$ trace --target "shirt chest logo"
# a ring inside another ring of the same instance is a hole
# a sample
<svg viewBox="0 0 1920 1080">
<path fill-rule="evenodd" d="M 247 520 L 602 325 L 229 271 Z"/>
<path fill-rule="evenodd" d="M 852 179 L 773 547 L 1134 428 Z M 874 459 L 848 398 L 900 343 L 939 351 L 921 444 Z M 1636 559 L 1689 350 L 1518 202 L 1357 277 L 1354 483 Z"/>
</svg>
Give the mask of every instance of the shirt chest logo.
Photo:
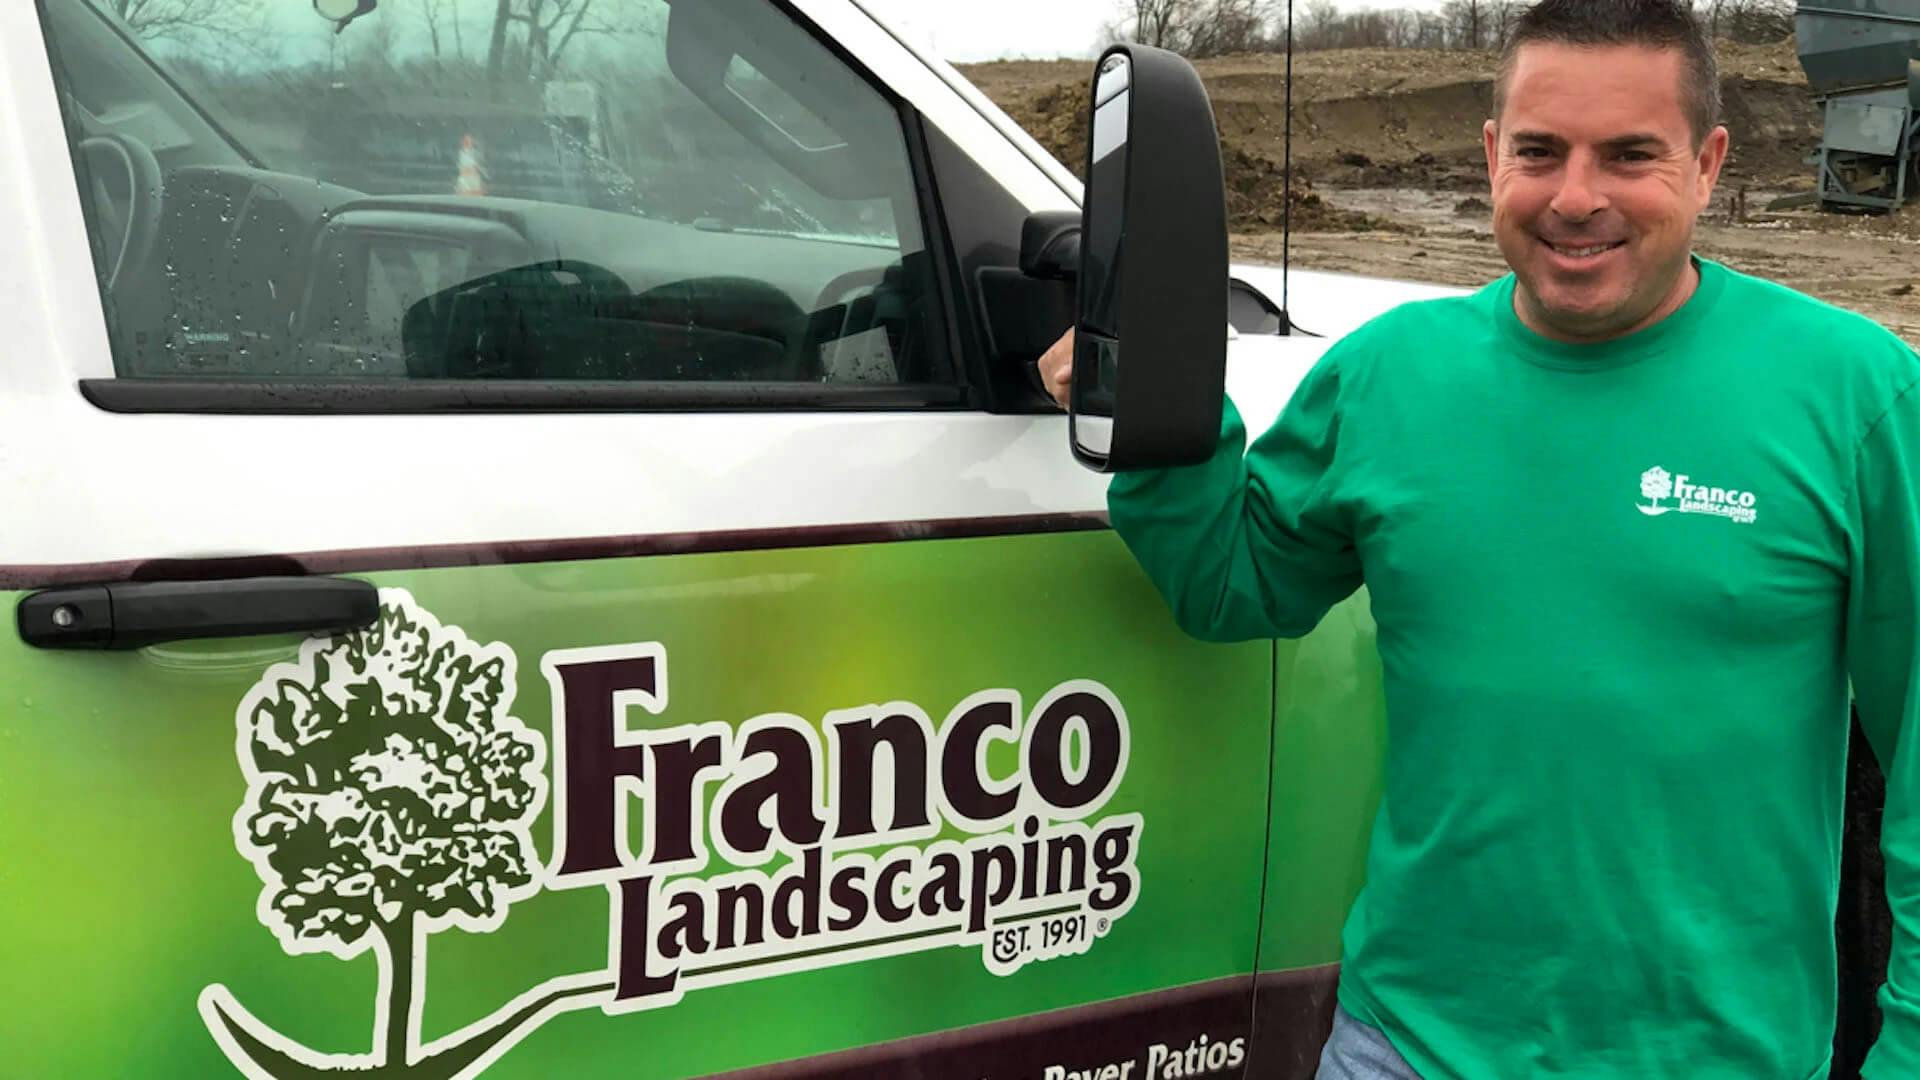
<svg viewBox="0 0 1920 1080">
<path fill-rule="evenodd" d="M 1740 524 L 1752 524 L 1757 518 L 1756 497 L 1752 492 L 1731 488 L 1700 485 L 1685 473 L 1674 475 L 1658 465 L 1642 473 L 1640 480 L 1640 494 L 1647 502 L 1635 504 L 1643 515 L 1658 516 L 1674 512 L 1719 516 Z"/>
</svg>

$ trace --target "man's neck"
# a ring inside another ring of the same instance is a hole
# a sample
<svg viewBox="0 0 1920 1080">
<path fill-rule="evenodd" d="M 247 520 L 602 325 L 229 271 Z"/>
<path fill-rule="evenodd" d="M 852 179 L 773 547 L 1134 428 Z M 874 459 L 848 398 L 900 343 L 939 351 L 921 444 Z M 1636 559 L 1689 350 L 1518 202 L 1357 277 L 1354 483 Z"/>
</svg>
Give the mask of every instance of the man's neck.
<svg viewBox="0 0 1920 1080">
<path fill-rule="evenodd" d="M 1678 311 L 1698 290 L 1701 272 L 1690 255 L 1664 299 L 1645 316 L 1628 327 L 1589 335 L 1574 333 L 1555 326 L 1541 315 L 1536 302 L 1523 283 L 1516 283 L 1513 302 L 1515 313 L 1522 323 L 1537 334 L 1554 341 L 1570 344 L 1600 344 L 1631 335 L 1654 325 Z"/>
</svg>

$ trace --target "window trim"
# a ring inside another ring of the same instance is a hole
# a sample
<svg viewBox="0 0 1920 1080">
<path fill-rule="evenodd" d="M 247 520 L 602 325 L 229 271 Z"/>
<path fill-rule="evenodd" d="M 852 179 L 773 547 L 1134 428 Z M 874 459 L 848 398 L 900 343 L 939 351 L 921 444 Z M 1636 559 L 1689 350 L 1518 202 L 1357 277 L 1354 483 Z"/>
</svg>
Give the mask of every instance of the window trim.
<svg viewBox="0 0 1920 1080">
<path fill-rule="evenodd" d="M 391 415 L 593 412 L 639 413 L 968 410 L 984 409 L 956 325 L 956 307 L 966 299 L 947 262 L 952 256 L 918 110 L 789 0 L 766 1 L 827 51 L 893 108 L 911 176 L 921 242 L 928 257 L 927 338 L 946 348 L 945 381 L 937 383 L 670 382 L 595 380 L 417 380 L 325 379 L 285 380 L 268 377 L 213 379 L 117 375 L 109 377 L 79 379 L 76 385 L 86 402 L 114 414 Z"/>
<path fill-rule="evenodd" d="M 934 295 L 929 298 L 929 336 L 945 344 L 949 358 L 948 371 L 951 384 L 962 392 L 970 409 L 987 410 L 989 403 L 978 377 L 979 357 L 970 348 L 960 322 L 972 310 L 973 299 L 958 271 L 957 253 L 948 228 L 945 206 L 939 192 L 935 166 L 922 115 L 905 101 L 900 103 L 903 130 L 914 178 L 916 200 L 922 221 L 922 242 L 928 254 Z"/>
<path fill-rule="evenodd" d="M 269 378 L 215 380 L 163 377 L 81 379 L 77 385 L 87 401 L 106 412 L 125 414 L 161 413 L 291 415 L 465 414 L 575 412 L 735 412 L 952 410 L 968 406 L 967 389 L 955 384 L 901 383 L 874 384 L 765 382 L 673 382 L 573 380 L 280 380 Z"/>
</svg>

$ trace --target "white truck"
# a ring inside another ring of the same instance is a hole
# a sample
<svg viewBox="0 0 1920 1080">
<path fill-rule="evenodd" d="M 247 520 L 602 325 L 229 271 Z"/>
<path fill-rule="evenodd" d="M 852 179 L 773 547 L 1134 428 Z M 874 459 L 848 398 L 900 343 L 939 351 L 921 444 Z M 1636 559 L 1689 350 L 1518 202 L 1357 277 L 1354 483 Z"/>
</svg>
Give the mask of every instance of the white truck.
<svg viewBox="0 0 1920 1080">
<path fill-rule="evenodd" d="M 12 1076 L 875 1076 L 1087 1080 L 1309 1076 L 1331 1014 L 1340 924 L 1358 881 L 1377 789 L 1383 705 L 1364 594 L 1303 640 L 1211 646 L 1184 638 L 1105 520 L 1105 478 L 1069 452 L 1069 422 L 1032 382 L 1031 361 L 1077 318 L 1067 224 L 1081 219 L 1082 184 L 961 77 L 853 0 L 628 0 L 623 24 L 574 58 L 597 86 L 620 85 L 635 192 L 630 209 L 455 192 L 452 175 L 381 193 L 341 184 L 297 149 L 329 101 L 328 50 L 382 34 L 384 53 L 353 82 L 396 103 L 470 92 L 477 111 L 505 98 L 479 58 L 434 57 L 398 3 L 268 4 L 275 49 L 244 51 L 203 35 L 146 40 L 100 0 L 8 0 L 0 11 L 0 305 L 9 346 L 0 377 L 0 582 L 12 619 L 0 637 L 0 1073 Z M 1329 341 L 1432 287 L 1219 264 L 1211 272 L 1231 324 L 1226 383 L 1253 427 L 1263 427 Z M 1190 326 L 1190 316 L 1138 289 L 1121 293 L 1130 320 Z M 1131 267 L 1189 265 L 1142 239 L 1124 254 Z M 1135 121 L 1133 158 L 1168 157 L 1151 124 Z M 1133 204 L 1129 226 L 1184 209 Z"/>
</svg>

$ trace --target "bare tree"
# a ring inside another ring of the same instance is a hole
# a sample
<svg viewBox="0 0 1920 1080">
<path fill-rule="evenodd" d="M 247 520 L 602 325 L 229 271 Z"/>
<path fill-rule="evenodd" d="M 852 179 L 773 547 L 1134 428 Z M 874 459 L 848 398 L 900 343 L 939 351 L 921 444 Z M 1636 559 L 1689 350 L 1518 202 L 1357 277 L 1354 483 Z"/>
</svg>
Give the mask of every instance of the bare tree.
<svg viewBox="0 0 1920 1080">
<path fill-rule="evenodd" d="M 1490 0 L 1448 0 L 1443 9 L 1443 13 L 1448 22 L 1454 47 L 1469 49 L 1485 48 L 1489 19 Z"/>
<path fill-rule="evenodd" d="M 1522 0 L 1490 0 L 1488 6 L 1490 25 L 1490 34 L 1489 47 L 1498 48 L 1503 45 L 1513 26 L 1527 6 Z"/>
<path fill-rule="evenodd" d="M 1354 48 L 1442 48 L 1449 44 L 1449 23 L 1443 15 L 1409 8 L 1377 9 L 1348 12 L 1340 10 L 1335 0 L 1311 0 L 1296 30 L 1295 46 L 1303 50 Z"/>
<path fill-rule="evenodd" d="M 362 79 L 376 81 L 391 80 L 405 65 L 399 26 L 393 18 L 357 21 L 351 32 L 343 36 L 342 61 Z"/>
<path fill-rule="evenodd" d="M 492 27 L 488 58 L 488 78 L 491 83 L 498 84 L 503 77 L 508 43 L 508 33 L 513 17 L 513 0 L 497 0 L 495 16 Z"/>
<path fill-rule="evenodd" d="M 1766 44 L 1780 41 L 1794 31 L 1795 5 L 1791 0 L 1711 0 L 1710 25 L 1715 36 L 1745 44 Z"/>
<path fill-rule="evenodd" d="M 582 36 L 616 32 L 620 27 L 608 13 L 612 8 L 595 0 L 498 0 L 489 52 L 489 76 L 495 80 L 502 78 L 510 61 L 527 77 L 549 77 L 554 71 L 571 45 Z"/>
<path fill-rule="evenodd" d="M 1409 9 L 1392 9 L 1381 13 L 1389 48 L 1411 48 L 1418 47 L 1421 21 L 1420 13 Z"/>
<path fill-rule="evenodd" d="M 1332 48 L 1335 39 L 1339 32 L 1343 16 L 1335 0 L 1309 0 L 1297 11 L 1294 39 L 1296 47 L 1305 50 Z"/>
<path fill-rule="evenodd" d="M 1720 34 L 1722 12 L 1725 5 L 1724 0 L 1706 0 L 1698 6 L 1707 23 L 1709 33 L 1713 38 L 1718 38 Z"/>
<path fill-rule="evenodd" d="M 1196 0 L 1126 0 L 1122 7 L 1130 10 L 1124 31 L 1130 40 L 1155 47 L 1177 49 L 1185 43 L 1185 38 L 1198 6 Z"/>
<path fill-rule="evenodd" d="M 1385 10 L 1357 11 L 1343 16 L 1332 48 L 1385 48 L 1395 45 L 1400 23 L 1399 13 Z"/>
<path fill-rule="evenodd" d="M 1449 0 L 1436 11 L 1413 7 L 1342 10 L 1338 0 L 1306 0 L 1296 4 L 1293 45 L 1302 51 L 1364 48 L 1489 49 L 1500 47 L 1530 0 Z M 1170 48 L 1195 57 L 1280 48 L 1284 0 L 1122 0 L 1119 19 L 1108 27 L 1108 40 L 1130 40 Z M 1792 0 L 1717 0 L 1728 7 L 1788 8 L 1790 22 Z M 1756 16 L 1748 21 L 1757 28 L 1766 24 Z"/>
<path fill-rule="evenodd" d="M 1195 17 L 1188 27 L 1182 49 L 1187 55 L 1199 58 L 1235 53 L 1256 51 L 1265 44 L 1268 13 L 1265 6 L 1256 0 L 1211 0 L 1206 3 L 1195 5 Z"/>
<path fill-rule="evenodd" d="M 437 62 L 445 55 L 443 45 L 443 33 L 451 37 L 452 54 L 455 59 L 464 59 L 464 52 L 458 3 L 454 0 L 418 0 L 417 14 L 427 30 L 432 55 Z"/>
<path fill-rule="evenodd" d="M 230 34 L 249 30 L 257 24 L 258 8 L 254 0 L 105 0 L 107 9 L 121 18 L 136 35 L 147 40 L 175 39 L 196 34 Z"/>
<path fill-rule="evenodd" d="M 1108 38 L 1160 47 L 1198 58 L 1232 53 L 1258 51 L 1273 46 L 1273 30 L 1283 0 L 1121 0 L 1119 22 L 1108 26 Z"/>
<path fill-rule="evenodd" d="M 1369 11 L 1356 14 L 1357 26 L 1357 47 L 1374 48 L 1385 48 L 1391 45 L 1393 38 L 1393 22 L 1387 11 Z"/>
</svg>

